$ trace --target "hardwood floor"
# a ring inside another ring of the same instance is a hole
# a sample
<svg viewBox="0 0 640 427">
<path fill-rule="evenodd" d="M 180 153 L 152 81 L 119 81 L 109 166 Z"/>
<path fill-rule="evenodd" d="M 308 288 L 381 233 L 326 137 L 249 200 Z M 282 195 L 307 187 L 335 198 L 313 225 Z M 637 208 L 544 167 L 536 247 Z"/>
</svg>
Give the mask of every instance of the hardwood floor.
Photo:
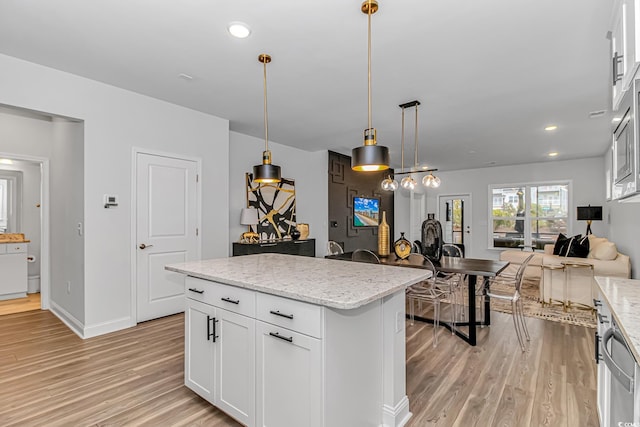
<svg viewBox="0 0 640 427">
<path fill-rule="evenodd" d="M 4 300 L 0 301 L 0 315 L 4 315 L 34 310 L 40 310 L 41 306 L 41 293 L 26 294 L 28 295 L 24 298 L 20 298 L 8 300 Z"/>
<path fill-rule="evenodd" d="M 85 340 L 80 339 L 48 311 L 33 311 L 0 317 L 0 426 L 240 426 L 236 422 L 210 405 L 183 386 L 183 315 L 176 315 L 143 323 L 134 328 Z M 412 427 L 435 426 L 597 426 L 592 330 L 534 319 L 528 321 L 532 337 L 531 350 L 523 354 L 519 349 L 510 316 L 492 312 L 493 325 L 480 331 L 478 347 L 471 347 L 441 327 L 438 348 L 432 348 L 432 326 L 427 324 L 407 325 L 407 389 L 414 416 L 408 425 Z"/>
</svg>

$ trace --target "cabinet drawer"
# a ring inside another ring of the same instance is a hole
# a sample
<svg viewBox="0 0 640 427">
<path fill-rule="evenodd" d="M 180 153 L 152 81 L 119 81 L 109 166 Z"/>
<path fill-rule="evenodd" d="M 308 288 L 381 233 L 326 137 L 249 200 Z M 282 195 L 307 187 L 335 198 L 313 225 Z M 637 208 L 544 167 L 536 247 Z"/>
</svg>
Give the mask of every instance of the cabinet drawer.
<svg viewBox="0 0 640 427">
<path fill-rule="evenodd" d="M 233 286 L 191 277 L 187 277 L 185 281 L 185 293 L 187 297 L 202 302 L 250 317 L 255 317 L 256 309 L 255 291 Z"/>
<path fill-rule="evenodd" d="M 257 319 L 267 322 L 271 324 L 284 327 L 313 337 L 322 338 L 322 306 L 315 305 L 269 294 L 257 293 Z"/>
<path fill-rule="evenodd" d="M 6 244 L 6 252 L 9 253 L 26 253 L 27 251 L 27 243 L 12 243 L 10 244 Z"/>
</svg>

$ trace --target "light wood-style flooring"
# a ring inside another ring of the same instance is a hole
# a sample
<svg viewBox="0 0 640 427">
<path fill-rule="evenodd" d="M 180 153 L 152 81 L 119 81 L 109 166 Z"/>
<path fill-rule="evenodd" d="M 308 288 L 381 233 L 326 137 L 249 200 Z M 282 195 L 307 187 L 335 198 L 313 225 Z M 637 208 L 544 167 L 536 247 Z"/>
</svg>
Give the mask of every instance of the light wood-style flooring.
<svg viewBox="0 0 640 427">
<path fill-rule="evenodd" d="M 3 315 L 17 313 L 34 310 L 40 310 L 41 306 L 41 293 L 33 293 L 31 294 L 27 294 L 26 298 L 21 298 L 8 300 L 4 300 L 0 301 L 0 316 Z"/>
<path fill-rule="evenodd" d="M 143 323 L 133 328 L 85 340 L 80 339 L 48 311 L 32 311 L 0 317 L 0 426 L 239 426 L 236 422 L 213 407 L 183 386 L 183 315 L 176 315 Z M 509 315 L 492 313 L 493 325 L 480 331 L 479 346 L 471 347 L 442 328 L 438 348 L 432 348 L 432 324 L 407 324 L 407 389 L 413 415 L 408 426 L 597 426 L 593 334 L 592 330 L 529 318 L 532 339 L 530 351 L 524 354 L 520 351 Z"/>
</svg>

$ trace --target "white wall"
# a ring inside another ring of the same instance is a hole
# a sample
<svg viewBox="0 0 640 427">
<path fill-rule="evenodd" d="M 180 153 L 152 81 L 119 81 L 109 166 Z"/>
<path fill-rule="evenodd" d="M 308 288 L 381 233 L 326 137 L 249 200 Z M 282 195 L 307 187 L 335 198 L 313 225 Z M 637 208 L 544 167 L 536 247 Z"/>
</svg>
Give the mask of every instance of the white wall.
<svg viewBox="0 0 640 427">
<path fill-rule="evenodd" d="M 229 232 L 229 212 L 227 208 L 229 191 L 229 144 L 228 121 L 118 88 L 0 54 L 0 103 L 77 119 L 84 122 L 84 196 L 85 236 L 84 311 L 83 335 L 90 336 L 133 325 L 131 291 L 132 282 L 131 191 L 132 149 L 137 147 L 202 158 L 202 188 L 211 190 L 202 192 L 202 258 L 226 256 L 228 252 Z M 121 202 L 118 209 L 104 209 L 102 199 L 104 194 L 119 194 Z"/>
<path fill-rule="evenodd" d="M 473 241 L 471 247 L 466 248 L 467 257 L 498 259 L 500 250 L 489 249 L 488 218 L 488 186 L 496 184 L 512 184 L 533 182 L 572 181 L 570 214 L 569 232 L 573 234 L 584 233 L 586 229 L 586 222 L 575 220 L 575 207 L 588 204 L 603 206 L 603 215 L 606 219 L 607 211 L 605 200 L 604 163 L 602 158 L 583 159 L 475 169 L 436 173 L 443 180 L 439 189 L 426 189 L 426 212 L 438 215 L 437 196 L 449 194 L 472 194 L 472 221 Z M 408 210 L 409 210 L 408 197 L 396 197 L 396 230 L 410 230 Z M 592 223 L 592 232 L 599 236 L 609 236 L 609 227 L 606 221 Z M 414 203 L 414 210 L 421 208 Z M 398 224 L 398 219 L 405 221 Z"/>
<path fill-rule="evenodd" d="M 328 151 L 309 152 L 271 142 L 269 144 L 273 159 L 273 163 L 281 167 L 282 177 L 295 180 L 296 202 L 296 216 L 298 222 L 309 224 L 310 238 L 316 238 L 316 256 L 321 257 L 325 256 L 328 231 Z M 251 172 L 254 165 L 261 163 L 264 146 L 264 140 L 230 131 L 229 176 L 229 228 L 230 232 L 228 252 L 230 256 L 232 249 L 231 242 L 237 242 L 240 236 L 248 228 L 239 224 L 241 208 L 246 207 L 246 196 L 245 173 Z"/>
</svg>

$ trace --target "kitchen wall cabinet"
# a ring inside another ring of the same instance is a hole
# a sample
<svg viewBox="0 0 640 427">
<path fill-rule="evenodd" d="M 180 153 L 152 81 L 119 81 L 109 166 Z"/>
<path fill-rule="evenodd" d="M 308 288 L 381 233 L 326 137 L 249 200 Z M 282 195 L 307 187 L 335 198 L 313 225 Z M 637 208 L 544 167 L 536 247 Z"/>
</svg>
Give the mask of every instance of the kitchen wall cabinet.
<svg viewBox="0 0 640 427">
<path fill-rule="evenodd" d="M 614 3 L 613 21 L 611 25 L 611 56 L 610 61 L 612 76 L 612 87 L 613 110 L 618 110 L 624 92 L 628 90 L 631 84 L 640 64 L 640 0 L 619 0 Z"/>
</svg>

